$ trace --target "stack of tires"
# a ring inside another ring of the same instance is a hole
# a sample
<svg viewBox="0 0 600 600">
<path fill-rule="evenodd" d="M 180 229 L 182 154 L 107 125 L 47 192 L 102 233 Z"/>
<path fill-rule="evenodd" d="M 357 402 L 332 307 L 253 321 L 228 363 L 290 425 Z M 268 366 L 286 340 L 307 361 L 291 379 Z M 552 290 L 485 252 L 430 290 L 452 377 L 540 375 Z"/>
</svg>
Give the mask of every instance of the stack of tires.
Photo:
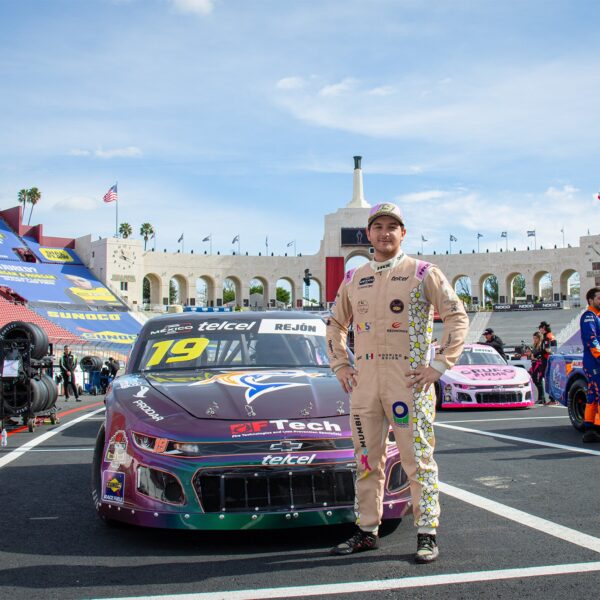
<svg viewBox="0 0 600 600">
<path fill-rule="evenodd" d="M 2 377 L 2 405 L 0 409 L 0 413 L 6 416 L 22 416 L 26 420 L 39 413 L 49 413 L 52 421 L 55 414 L 54 408 L 58 397 L 57 387 L 53 379 L 42 370 L 48 366 L 48 362 L 39 362 L 47 356 L 49 344 L 47 334 L 36 324 L 19 321 L 13 321 L 0 328 L 0 342 L 4 359 L 17 358 L 20 366 L 18 376 L 8 378 Z"/>
<path fill-rule="evenodd" d="M 97 356 L 89 355 L 91 356 L 85 356 L 81 359 L 80 364 L 81 369 L 84 373 L 84 389 L 92 395 L 96 395 L 100 393 L 101 389 L 101 382 L 100 380 L 101 370 L 104 364 L 102 359 Z"/>
</svg>

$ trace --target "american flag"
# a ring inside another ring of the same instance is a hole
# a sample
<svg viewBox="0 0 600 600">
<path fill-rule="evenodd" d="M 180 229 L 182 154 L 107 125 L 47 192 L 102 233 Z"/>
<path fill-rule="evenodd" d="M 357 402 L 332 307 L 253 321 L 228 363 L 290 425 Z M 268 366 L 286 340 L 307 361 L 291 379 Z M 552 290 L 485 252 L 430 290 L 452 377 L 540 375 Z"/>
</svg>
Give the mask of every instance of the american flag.
<svg viewBox="0 0 600 600">
<path fill-rule="evenodd" d="M 104 196 L 103 199 L 105 203 L 109 203 L 118 200 L 117 188 L 117 184 L 114 184 L 108 191 Z"/>
</svg>

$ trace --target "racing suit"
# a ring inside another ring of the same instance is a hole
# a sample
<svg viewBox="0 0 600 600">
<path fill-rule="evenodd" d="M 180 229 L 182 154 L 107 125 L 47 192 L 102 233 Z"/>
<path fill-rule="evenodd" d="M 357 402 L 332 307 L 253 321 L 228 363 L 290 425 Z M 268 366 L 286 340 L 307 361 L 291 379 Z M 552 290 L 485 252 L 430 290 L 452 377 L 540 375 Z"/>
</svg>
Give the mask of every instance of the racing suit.
<svg viewBox="0 0 600 600">
<path fill-rule="evenodd" d="M 348 327 L 352 321 L 354 332 L 355 364 L 357 384 L 352 392 L 350 401 L 351 423 L 357 466 L 356 497 L 357 524 L 365 531 L 377 532 L 383 511 L 384 473 L 389 424 L 392 425 L 403 468 L 409 479 L 415 524 L 421 533 L 435 533 L 439 515 L 437 466 L 433 458 L 435 401 L 434 385 L 427 391 L 420 391 L 408 383 L 404 374 L 418 367 L 430 364 L 433 323 L 433 305 L 445 323 L 439 349 L 431 365 L 441 372 L 454 364 L 461 353 L 469 322 L 462 303 L 437 266 L 409 257 L 402 252 L 390 260 L 380 263 L 373 261 L 347 273 L 340 287 L 327 328 L 327 344 L 331 367 L 334 372 L 349 363 L 346 342 Z"/>
<path fill-rule="evenodd" d="M 595 429 L 600 432 L 600 315 L 600 311 L 597 311 L 593 306 L 588 306 L 588 308 L 582 315 L 580 321 L 581 336 L 583 345 L 583 368 L 587 383 L 587 400 L 584 415 L 584 425 L 585 429 Z"/>
</svg>

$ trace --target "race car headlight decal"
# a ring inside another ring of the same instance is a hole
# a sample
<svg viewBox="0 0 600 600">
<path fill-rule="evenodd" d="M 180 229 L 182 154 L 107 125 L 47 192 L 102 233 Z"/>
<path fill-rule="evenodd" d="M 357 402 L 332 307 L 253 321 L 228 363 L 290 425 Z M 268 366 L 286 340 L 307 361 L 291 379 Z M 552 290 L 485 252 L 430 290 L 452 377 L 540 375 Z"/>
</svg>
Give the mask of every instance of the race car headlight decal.
<svg viewBox="0 0 600 600">
<path fill-rule="evenodd" d="M 154 469 L 140 465 L 137 469 L 137 491 L 142 494 L 160 501 L 173 504 L 183 504 L 184 500 L 184 496 L 182 488 L 178 480 L 172 475 L 164 471 Z"/>
<path fill-rule="evenodd" d="M 169 441 L 163 438 L 158 438 L 141 434 L 134 432 L 133 431 L 132 436 L 137 447 L 141 448 L 140 449 L 152 452 L 161 453 L 165 452 L 168 446 Z"/>
<path fill-rule="evenodd" d="M 199 455 L 203 452 L 199 444 L 178 442 L 173 442 L 172 445 L 173 449 L 184 455 Z"/>
</svg>

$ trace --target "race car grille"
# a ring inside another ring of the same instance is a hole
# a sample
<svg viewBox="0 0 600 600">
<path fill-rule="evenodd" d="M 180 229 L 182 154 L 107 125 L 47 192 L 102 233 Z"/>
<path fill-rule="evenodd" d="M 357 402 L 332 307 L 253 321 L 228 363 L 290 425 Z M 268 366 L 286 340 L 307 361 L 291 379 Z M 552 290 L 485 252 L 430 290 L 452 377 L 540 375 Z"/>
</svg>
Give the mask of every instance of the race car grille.
<svg viewBox="0 0 600 600">
<path fill-rule="evenodd" d="M 207 513 L 223 512 L 271 511 L 346 506 L 354 506 L 354 471 L 349 469 L 297 469 L 291 470 L 245 469 L 239 470 L 200 472 L 194 477 L 193 484 L 202 506 Z"/>
<path fill-rule="evenodd" d="M 476 399 L 477 403 L 513 403 L 522 401 L 522 394 L 518 392 L 510 392 L 495 391 L 491 392 L 482 392 L 476 393 Z"/>
</svg>

